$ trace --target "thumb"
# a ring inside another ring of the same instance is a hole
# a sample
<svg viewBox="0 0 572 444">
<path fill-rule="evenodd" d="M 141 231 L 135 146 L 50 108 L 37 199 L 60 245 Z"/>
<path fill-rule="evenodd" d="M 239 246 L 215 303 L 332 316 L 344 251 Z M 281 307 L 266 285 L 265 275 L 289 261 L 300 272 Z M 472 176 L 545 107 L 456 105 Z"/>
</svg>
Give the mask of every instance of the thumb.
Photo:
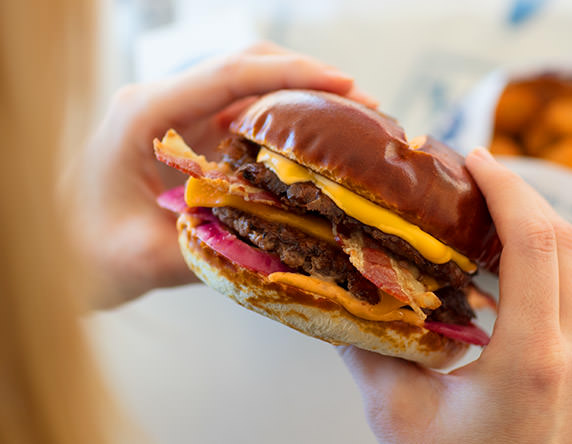
<svg viewBox="0 0 572 444">
<path fill-rule="evenodd" d="M 353 377 L 362 395 L 368 420 L 376 436 L 392 436 L 396 438 L 403 437 L 402 433 L 412 427 L 423 427 L 430 423 L 439 401 L 441 384 L 441 375 L 411 362 L 396 358 L 381 355 L 351 346 L 339 346 L 337 350 Z"/>
<path fill-rule="evenodd" d="M 414 363 L 397 358 L 382 355 L 352 346 L 337 346 L 337 350 L 356 382 L 362 392 L 366 387 L 376 387 L 378 391 L 389 390 L 391 386 L 405 382 L 432 377 L 435 373 Z"/>
</svg>

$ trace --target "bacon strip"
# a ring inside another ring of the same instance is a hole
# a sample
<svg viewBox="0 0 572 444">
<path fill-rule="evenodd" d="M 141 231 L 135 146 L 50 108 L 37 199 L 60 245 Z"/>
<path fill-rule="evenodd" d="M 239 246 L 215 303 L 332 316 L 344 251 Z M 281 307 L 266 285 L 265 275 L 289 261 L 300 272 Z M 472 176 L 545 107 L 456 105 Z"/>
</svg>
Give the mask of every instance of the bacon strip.
<svg viewBox="0 0 572 444">
<path fill-rule="evenodd" d="M 203 155 L 199 155 L 192 150 L 184 141 L 176 131 L 170 129 L 160 142 L 157 138 L 153 142 L 155 155 L 158 160 L 193 177 L 225 180 L 230 183 L 236 183 L 251 189 L 249 192 L 256 192 L 261 190 L 252 186 L 242 178 L 233 176 L 229 166 L 223 163 L 208 161 Z"/>
<path fill-rule="evenodd" d="M 266 191 L 253 186 L 241 178 L 232 175 L 230 169 L 227 165 L 207 161 L 205 157 L 194 152 L 174 130 L 169 130 L 162 140 L 154 139 L 154 151 L 157 159 L 193 177 L 207 181 L 222 192 L 239 196 L 246 200 L 284 208 L 277 197 Z M 158 201 L 161 206 L 179 212 L 176 208 L 182 208 L 181 205 L 170 206 L 169 201 L 174 202 L 173 193 L 180 197 L 181 191 L 170 190 L 158 197 Z"/>
<path fill-rule="evenodd" d="M 194 177 L 218 177 L 228 175 L 229 169 L 227 166 L 212 162 L 207 161 L 203 155 L 199 155 L 194 152 L 174 130 L 170 129 L 165 135 L 161 141 L 155 139 L 153 143 L 155 155 L 157 159 L 168 165 Z"/>
<path fill-rule="evenodd" d="M 426 286 L 416 278 L 420 275 L 417 270 L 413 270 L 413 266 L 401 263 L 382 250 L 365 247 L 363 233 L 353 233 L 349 236 L 343 235 L 336 229 L 336 239 L 341 246 L 345 253 L 349 255 L 349 260 L 364 277 L 375 284 L 378 288 L 410 306 L 423 320 L 427 317 L 421 308 L 437 309 L 442 303 L 433 292 L 427 290 Z"/>
<path fill-rule="evenodd" d="M 379 250 L 375 250 L 367 247 L 357 248 L 351 246 L 347 247 L 343 250 L 350 255 L 350 261 L 364 276 L 378 287 L 387 293 L 404 302 L 409 302 L 409 297 L 400 284 L 397 275 L 396 270 L 392 267 L 391 260 L 387 254 Z"/>
</svg>

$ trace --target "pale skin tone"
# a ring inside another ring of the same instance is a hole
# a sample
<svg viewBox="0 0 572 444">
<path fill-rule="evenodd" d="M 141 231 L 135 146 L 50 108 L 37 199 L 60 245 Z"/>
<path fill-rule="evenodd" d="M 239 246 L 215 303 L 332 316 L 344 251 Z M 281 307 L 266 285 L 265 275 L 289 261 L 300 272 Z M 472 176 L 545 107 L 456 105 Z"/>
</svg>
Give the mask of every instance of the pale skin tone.
<svg viewBox="0 0 572 444">
<path fill-rule="evenodd" d="M 339 352 L 354 378 L 362 394 L 369 423 L 380 443 L 570 443 L 572 434 L 572 226 L 561 219 L 539 195 L 519 178 L 498 163 L 483 149 L 477 149 L 467 157 L 467 166 L 485 196 L 503 245 L 500 269 L 500 296 L 498 317 L 490 343 L 477 361 L 448 374 L 440 374 L 406 361 L 382 356 L 352 347 L 340 347 Z"/>
<path fill-rule="evenodd" d="M 370 426 L 380 442 L 397 443 L 566 443 L 572 434 L 572 227 L 561 219 L 537 193 L 480 149 L 467 157 L 467 165 L 486 198 L 503 245 L 500 273 L 500 297 L 498 318 L 491 341 L 478 360 L 449 374 L 439 374 L 408 362 L 348 347 L 338 349 L 361 390 Z M 194 281 L 178 250 L 173 215 L 157 207 L 155 199 L 162 191 L 185 179 L 153 158 L 150 141 L 174 127 L 196 151 L 212 157 L 216 145 L 227 132 L 226 125 L 254 96 L 282 88 L 308 88 L 330 91 L 375 107 L 376 102 L 358 90 L 350 77 L 318 61 L 265 43 L 230 57 L 224 57 L 204 63 L 175 78 L 158 84 L 130 86 L 117 95 L 107 116 L 79 161 L 76 189 L 81 204 L 80 241 L 89 257 L 91 267 L 101 279 L 94 306 L 112 306 L 134 298 L 153 288 L 178 285 Z"/>
</svg>

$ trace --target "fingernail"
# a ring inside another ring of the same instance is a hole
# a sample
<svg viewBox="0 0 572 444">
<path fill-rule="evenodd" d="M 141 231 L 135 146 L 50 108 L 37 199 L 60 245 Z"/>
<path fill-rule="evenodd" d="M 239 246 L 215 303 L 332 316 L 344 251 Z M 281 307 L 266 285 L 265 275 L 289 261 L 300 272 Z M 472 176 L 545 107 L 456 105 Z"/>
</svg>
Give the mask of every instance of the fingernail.
<svg viewBox="0 0 572 444">
<path fill-rule="evenodd" d="M 496 162 L 493 156 L 492 155 L 486 148 L 482 147 L 476 147 L 470 154 L 470 155 L 478 158 L 484 161 L 489 162 Z"/>
</svg>

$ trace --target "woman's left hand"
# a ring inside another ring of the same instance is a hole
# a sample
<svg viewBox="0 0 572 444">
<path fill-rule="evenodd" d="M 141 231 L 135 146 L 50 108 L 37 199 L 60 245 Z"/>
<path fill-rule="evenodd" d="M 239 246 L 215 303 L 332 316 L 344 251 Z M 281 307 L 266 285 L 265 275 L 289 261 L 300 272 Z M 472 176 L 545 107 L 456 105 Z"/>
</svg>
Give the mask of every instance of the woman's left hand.
<svg viewBox="0 0 572 444">
<path fill-rule="evenodd" d="M 165 189 L 183 183 L 183 175 L 155 161 L 151 142 L 173 127 L 195 151 L 212 158 L 217 144 L 226 135 L 228 123 L 258 95 L 282 88 L 302 88 L 323 90 L 347 96 L 370 106 L 377 106 L 374 101 L 356 89 L 352 78 L 329 66 L 309 57 L 286 50 L 270 43 L 261 43 L 237 54 L 213 59 L 197 65 L 180 75 L 162 82 L 125 87 L 116 95 L 106 117 L 76 164 L 74 188 L 79 197 L 80 207 L 75 211 L 81 248 L 85 251 L 101 285 L 93 302 L 96 307 L 112 306 L 134 298 L 154 288 L 178 285 L 197 281 L 184 262 L 178 248 L 174 216 L 156 205 L 156 198 Z"/>
</svg>

